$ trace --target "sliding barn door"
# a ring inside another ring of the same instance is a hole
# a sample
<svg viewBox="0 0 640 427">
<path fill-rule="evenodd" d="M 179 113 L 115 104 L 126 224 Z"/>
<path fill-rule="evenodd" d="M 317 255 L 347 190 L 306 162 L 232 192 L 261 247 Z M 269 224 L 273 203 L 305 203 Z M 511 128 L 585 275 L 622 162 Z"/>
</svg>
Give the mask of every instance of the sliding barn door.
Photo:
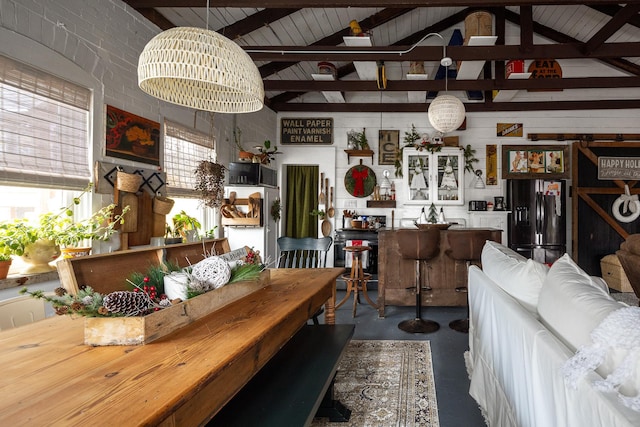
<svg viewBox="0 0 640 427">
<path fill-rule="evenodd" d="M 640 186 L 637 181 L 598 180 L 598 157 L 604 156 L 621 157 L 640 157 L 640 142 L 592 142 L 582 141 L 573 143 L 572 158 L 572 184 L 573 188 L 572 203 L 572 219 L 573 257 L 580 266 L 591 275 L 601 276 L 600 261 L 605 255 L 613 254 L 629 234 L 640 233 L 640 219 L 629 223 L 618 221 L 612 213 L 612 207 L 616 199 L 624 192 L 624 184 L 629 185 L 631 194 L 640 194 Z"/>
</svg>

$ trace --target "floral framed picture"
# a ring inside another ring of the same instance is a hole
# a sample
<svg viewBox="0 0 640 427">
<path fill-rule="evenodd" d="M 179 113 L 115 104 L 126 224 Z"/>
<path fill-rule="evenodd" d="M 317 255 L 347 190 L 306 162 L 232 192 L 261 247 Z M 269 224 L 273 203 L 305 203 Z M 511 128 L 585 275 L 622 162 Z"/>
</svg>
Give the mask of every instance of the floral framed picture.
<svg viewBox="0 0 640 427">
<path fill-rule="evenodd" d="M 106 155 L 112 157 L 120 158 L 160 166 L 160 125 L 159 123 L 107 105 L 106 108 Z"/>
<path fill-rule="evenodd" d="M 551 179 L 565 179 L 569 178 L 570 169 L 569 164 L 569 146 L 553 145 L 538 145 L 534 146 L 516 145 L 502 145 L 502 179 L 534 179 L 538 178 Z"/>
</svg>

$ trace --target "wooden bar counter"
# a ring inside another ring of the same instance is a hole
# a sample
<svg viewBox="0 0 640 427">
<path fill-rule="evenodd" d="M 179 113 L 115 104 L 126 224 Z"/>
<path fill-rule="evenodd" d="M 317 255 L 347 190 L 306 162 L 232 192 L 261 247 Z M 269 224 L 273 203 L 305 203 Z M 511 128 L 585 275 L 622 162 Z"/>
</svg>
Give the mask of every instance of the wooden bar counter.
<svg viewBox="0 0 640 427">
<path fill-rule="evenodd" d="M 414 306 L 416 302 L 415 291 L 415 265 L 413 260 L 403 259 L 400 254 L 395 230 L 381 230 L 378 234 L 379 238 L 378 255 L 378 305 L 379 317 L 384 317 L 385 305 Z M 487 229 L 477 228 L 452 228 L 440 231 L 440 250 L 438 256 L 429 262 L 428 282 L 432 290 L 422 290 L 422 302 L 424 306 L 465 306 L 467 302 L 467 294 L 463 292 L 456 292 L 455 288 L 466 284 L 466 266 L 461 262 L 457 263 L 446 254 L 448 247 L 447 234 L 463 231 L 467 233 Z M 501 242 L 501 229 L 490 229 L 493 241 Z M 426 271 L 422 269 L 423 287 L 426 286 L 427 275 Z"/>
<path fill-rule="evenodd" d="M 83 426 L 192 426 L 204 424 L 229 401 L 304 324 L 325 303 L 327 323 L 335 322 L 335 280 L 344 271 L 340 268 L 326 269 L 271 269 L 271 284 L 171 334 L 145 345 L 94 347 L 83 345 L 83 319 L 58 316 L 15 329 L 0 332 L 0 361 L 3 371 L 0 381 L 0 419 L 5 426 L 42 426 L 46 425 Z"/>
</svg>

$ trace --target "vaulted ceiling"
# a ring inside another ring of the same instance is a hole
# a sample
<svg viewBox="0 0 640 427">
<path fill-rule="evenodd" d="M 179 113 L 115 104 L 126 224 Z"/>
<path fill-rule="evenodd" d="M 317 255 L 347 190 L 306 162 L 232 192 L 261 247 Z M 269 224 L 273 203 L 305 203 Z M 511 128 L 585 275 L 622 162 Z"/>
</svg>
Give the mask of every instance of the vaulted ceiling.
<svg viewBox="0 0 640 427">
<path fill-rule="evenodd" d="M 437 92 L 447 90 L 464 100 L 466 111 L 517 111 L 640 108 L 640 0 L 622 4 L 605 0 L 589 3 L 579 3 L 571 0 L 549 1 L 513 0 L 427 0 L 329 1 L 307 0 L 211 0 L 207 10 L 207 0 L 123 0 L 162 30 L 177 26 L 207 27 L 233 40 L 248 52 L 260 70 L 265 86 L 265 104 L 275 111 L 339 112 L 343 111 L 386 112 L 423 112 Z M 479 10 L 488 11 L 493 15 L 493 35 L 497 36 L 495 46 L 448 45 L 458 29 L 464 37 L 466 16 Z M 554 59 L 563 67 L 562 79 L 505 79 L 505 62 L 520 59 L 529 64 L 535 60 Z M 357 20 L 363 30 L 370 31 L 373 47 L 346 47 L 343 37 L 350 36 L 350 20 Z M 362 79 L 355 66 L 366 63 L 385 65 L 386 88 L 374 79 Z M 313 80 L 321 60 L 336 65 L 337 79 L 330 81 Z M 411 80 L 407 77 L 410 61 L 424 61 L 427 80 Z M 442 44 L 447 44 L 446 53 L 455 61 L 445 82 L 443 69 L 438 73 L 443 52 Z M 477 65 L 478 76 L 459 76 L 456 66 L 464 63 Z M 530 94 L 502 100 L 494 98 L 499 93 Z M 445 42 L 433 35 L 422 40 L 428 33 L 439 33 Z"/>
</svg>

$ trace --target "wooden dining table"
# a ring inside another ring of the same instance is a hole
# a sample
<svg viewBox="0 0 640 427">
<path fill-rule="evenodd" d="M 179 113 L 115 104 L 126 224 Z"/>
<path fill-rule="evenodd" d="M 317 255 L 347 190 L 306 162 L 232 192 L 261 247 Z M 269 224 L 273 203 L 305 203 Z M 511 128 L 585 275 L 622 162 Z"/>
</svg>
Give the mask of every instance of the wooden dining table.
<svg viewBox="0 0 640 427">
<path fill-rule="evenodd" d="M 0 396 L 0 419 L 2 425 L 13 426 L 99 425 L 144 426 L 192 426 L 204 424 L 226 404 L 307 321 L 319 308 L 325 305 L 325 323 L 335 324 L 336 278 L 344 271 L 340 268 L 320 269 L 271 269 L 271 284 L 200 319 L 189 325 L 146 345 L 91 347 L 83 344 L 84 319 L 58 315 L 23 327 L 0 332 Z"/>
</svg>

